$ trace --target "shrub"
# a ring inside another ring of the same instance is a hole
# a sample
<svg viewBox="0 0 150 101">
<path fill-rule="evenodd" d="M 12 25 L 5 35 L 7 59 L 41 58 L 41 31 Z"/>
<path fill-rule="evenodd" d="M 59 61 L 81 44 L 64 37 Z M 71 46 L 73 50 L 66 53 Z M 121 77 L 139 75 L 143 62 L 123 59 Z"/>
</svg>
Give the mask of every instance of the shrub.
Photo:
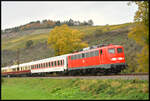
<svg viewBox="0 0 150 101">
<path fill-rule="evenodd" d="M 28 40 L 26 43 L 26 48 L 29 48 L 33 45 L 33 41 L 32 40 Z"/>
</svg>

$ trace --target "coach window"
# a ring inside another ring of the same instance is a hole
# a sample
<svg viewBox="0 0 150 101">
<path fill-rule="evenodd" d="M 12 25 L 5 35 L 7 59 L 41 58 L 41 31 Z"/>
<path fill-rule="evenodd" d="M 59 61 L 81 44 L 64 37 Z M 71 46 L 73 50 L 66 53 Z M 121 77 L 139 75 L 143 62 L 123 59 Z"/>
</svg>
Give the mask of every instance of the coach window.
<svg viewBox="0 0 150 101">
<path fill-rule="evenodd" d="M 62 59 L 60 62 L 60 65 L 62 65 Z"/>
<path fill-rule="evenodd" d="M 55 60 L 55 62 L 55 67 L 57 64 Z"/>
<path fill-rule="evenodd" d="M 110 53 L 115 53 L 115 49 L 113 48 L 109 48 L 108 51 Z"/>
<path fill-rule="evenodd" d="M 53 68 L 53 62 L 51 62 L 52 66 Z"/>
<path fill-rule="evenodd" d="M 59 67 L 60 63 L 58 60 L 58 65 Z"/>
<path fill-rule="evenodd" d="M 122 48 L 117 48 L 117 52 L 120 53 L 122 53 Z"/>
<path fill-rule="evenodd" d="M 17 71 L 19 71 L 19 67 L 18 66 Z"/>
<path fill-rule="evenodd" d="M 50 66 L 50 61 L 49 63 L 49 68 Z"/>
</svg>

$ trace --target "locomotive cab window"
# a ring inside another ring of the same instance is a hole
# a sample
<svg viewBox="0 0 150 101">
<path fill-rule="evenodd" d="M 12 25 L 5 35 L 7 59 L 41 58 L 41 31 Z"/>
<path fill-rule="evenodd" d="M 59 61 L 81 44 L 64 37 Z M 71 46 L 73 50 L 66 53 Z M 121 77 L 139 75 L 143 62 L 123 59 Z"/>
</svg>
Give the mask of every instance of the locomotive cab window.
<svg viewBox="0 0 150 101">
<path fill-rule="evenodd" d="M 110 53 L 115 53 L 115 49 L 113 48 L 109 48 L 108 51 Z"/>
<path fill-rule="evenodd" d="M 117 52 L 120 53 L 122 53 L 122 48 L 117 48 Z"/>
</svg>

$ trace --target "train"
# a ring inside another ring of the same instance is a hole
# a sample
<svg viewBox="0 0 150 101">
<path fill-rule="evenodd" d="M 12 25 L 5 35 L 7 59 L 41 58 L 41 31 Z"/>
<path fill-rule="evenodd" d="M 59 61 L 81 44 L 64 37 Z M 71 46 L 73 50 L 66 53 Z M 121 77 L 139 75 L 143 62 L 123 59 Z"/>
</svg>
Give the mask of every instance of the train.
<svg viewBox="0 0 150 101">
<path fill-rule="evenodd" d="M 97 45 L 90 47 L 88 47 L 76 52 L 62 55 L 48 58 L 35 61 L 27 62 L 29 63 L 24 63 L 16 65 L 4 67 L 1 68 L 1 75 L 4 76 L 8 77 L 13 76 L 29 76 L 44 75 L 54 73 L 73 74 L 73 75 L 76 74 L 77 75 L 81 73 L 100 73 L 104 72 L 106 73 L 110 72 L 117 73 L 122 72 L 120 71 L 126 68 L 127 68 L 127 63 L 126 65 L 124 50 L 123 46 L 119 45 L 115 45 L 109 44 L 110 45 L 99 44 L 101 45 Z"/>
</svg>

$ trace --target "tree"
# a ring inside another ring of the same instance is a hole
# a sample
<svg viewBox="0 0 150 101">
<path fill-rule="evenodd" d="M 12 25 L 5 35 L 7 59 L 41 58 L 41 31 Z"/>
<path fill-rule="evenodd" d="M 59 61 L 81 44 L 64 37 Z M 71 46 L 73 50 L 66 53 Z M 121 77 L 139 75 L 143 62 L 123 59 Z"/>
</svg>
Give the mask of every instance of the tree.
<svg viewBox="0 0 150 101">
<path fill-rule="evenodd" d="M 69 26 L 73 26 L 74 22 L 71 18 L 68 23 Z"/>
<path fill-rule="evenodd" d="M 91 26 L 93 25 L 93 21 L 91 19 L 89 20 L 88 21 L 88 25 L 92 25 Z"/>
<path fill-rule="evenodd" d="M 84 25 L 88 25 L 88 22 L 84 21 L 83 24 Z"/>
<path fill-rule="evenodd" d="M 136 25 L 133 29 L 132 28 L 128 35 L 129 38 L 133 38 L 139 45 L 143 46 L 143 48 L 141 52 L 142 53 L 137 54 L 138 59 L 137 60 L 139 64 L 139 67 L 137 68 L 137 72 L 148 72 L 149 66 L 149 2 L 147 1 L 136 1 L 135 3 L 138 7 L 138 11 L 136 11 L 134 18 L 134 23 L 135 21 Z"/>
<path fill-rule="evenodd" d="M 82 42 L 83 35 L 84 34 L 79 31 L 78 30 L 69 28 L 65 23 L 64 25 L 58 26 L 57 26 L 51 31 L 49 36 L 48 39 L 48 45 L 54 49 L 55 50 L 55 54 L 56 56 L 59 55 L 70 53 L 74 52 L 75 50 L 79 50 L 83 48 L 88 46 L 88 44 L 84 42 Z"/>
<path fill-rule="evenodd" d="M 58 26 L 62 25 L 60 24 L 62 23 L 58 20 L 59 21 L 56 21 L 55 25 Z"/>
<path fill-rule="evenodd" d="M 33 45 L 33 41 L 32 40 L 28 40 L 26 43 L 26 48 L 29 48 Z"/>
</svg>

